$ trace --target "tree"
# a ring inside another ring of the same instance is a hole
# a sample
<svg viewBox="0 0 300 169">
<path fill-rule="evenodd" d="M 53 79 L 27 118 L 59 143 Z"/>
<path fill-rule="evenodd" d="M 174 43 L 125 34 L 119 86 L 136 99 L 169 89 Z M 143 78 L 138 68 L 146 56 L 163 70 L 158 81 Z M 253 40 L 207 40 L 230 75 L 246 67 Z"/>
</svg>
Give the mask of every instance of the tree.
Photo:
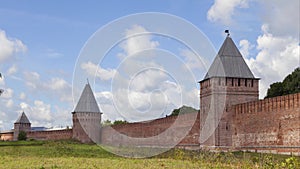
<svg viewBox="0 0 300 169">
<path fill-rule="evenodd" d="M 271 84 L 269 89 L 268 89 L 266 98 L 274 97 L 278 96 L 282 96 L 284 92 L 283 93 L 284 89 L 283 91 L 283 86 L 282 82 L 276 82 L 272 84 Z"/>
<path fill-rule="evenodd" d="M 26 140 L 27 139 L 27 135 L 25 131 L 20 131 L 18 135 L 18 139 L 19 141 L 22 140 Z"/>
<path fill-rule="evenodd" d="M 300 92 L 300 68 L 296 68 L 293 72 L 284 78 L 283 82 L 276 82 L 270 85 L 270 86 L 267 92 L 267 96 L 264 98 L 267 98 L 279 96 L 291 94 Z"/>
<path fill-rule="evenodd" d="M 112 125 L 112 122 L 111 121 L 107 119 L 108 120 L 106 120 L 102 122 L 102 126 L 108 126 Z"/>
<path fill-rule="evenodd" d="M 190 107 L 183 105 L 183 106 L 177 109 L 174 109 L 171 114 L 171 116 L 175 116 L 181 114 L 192 113 L 197 112 L 197 110 L 191 107 Z"/>
<path fill-rule="evenodd" d="M 113 125 L 124 124 L 129 123 L 127 121 L 119 120 L 115 120 L 113 124 Z"/>
</svg>

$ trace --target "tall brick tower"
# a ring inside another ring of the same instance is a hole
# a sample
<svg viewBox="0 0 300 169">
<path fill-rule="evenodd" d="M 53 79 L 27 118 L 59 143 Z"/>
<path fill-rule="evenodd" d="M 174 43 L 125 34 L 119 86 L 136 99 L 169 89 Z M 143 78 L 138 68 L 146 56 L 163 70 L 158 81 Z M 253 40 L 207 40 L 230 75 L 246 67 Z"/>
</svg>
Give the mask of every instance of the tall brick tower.
<svg viewBox="0 0 300 169">
<path fill-rule="evenodd" d="M 31 124 L 26 115 L 23 111 L 22 113 L 19 117 L 14 124 L 14 132 L 13 139 L 14 141 L 18 140 L 18 136 L 20 132 L 21 131 L 22 131 L 26 132 L 31 130 Z"/>
<path fill-rule="evenodd" d="M 101 113 L 93 93 L 91 88 L 89 84 L 86 84 L 86 85 L 75 108 L 74 112 L 72 112 L 73 116 L 72 118 L 73 122 L 73 138 L 78 140 L 84 143 L 89 143 L 93 142 L 98 143 L 100 142 L 101 122 Z"/>
<path fill-rule="evenodd" d="M 200 145 L 205 146 L 232 146 L 232 128 L 231 124 L 232 115 L 229 108 L 233 105 L 246 102 L 258 100 L 259 92 L 258 87 L 259 79 L 254 77 L 251 71 L 245 62 L 240 52 L 227 32 L 228 34 L 203 80 L 199 82 L 200 84 L 200 116 L 201 122 L 200 140 Z"/>
</svg>

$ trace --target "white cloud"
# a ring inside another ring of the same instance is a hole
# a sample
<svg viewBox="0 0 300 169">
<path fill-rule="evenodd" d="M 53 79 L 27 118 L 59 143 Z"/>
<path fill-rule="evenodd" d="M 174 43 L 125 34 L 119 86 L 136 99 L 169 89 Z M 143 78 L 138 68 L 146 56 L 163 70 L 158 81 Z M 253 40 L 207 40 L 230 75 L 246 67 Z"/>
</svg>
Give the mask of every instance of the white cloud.
<svg viewBox="0 0 300 169">
<path fill-rule="evenodd" d="M 69 103 L 73 102 L 72 101 L 72 86 L 66 81 L 64 79 L 55 77 L 56 78 L 51 78 L 49 82 L 42 83 L 42 85 L 46 93 L 50 91 L 53 96 L 61 101 L 65 101 Z"/>
<path fill-rule="evenodd" d="M 62 101 L 66 101 L 70 103 L 72 102 L 72 91 L 71 89 L 72 87 L 68 82 L 61 78 L 55 77 L 47 81 L 40 79 L 40 74 L 36 72 L 24 72 L 24 79 L 25 83 L 33 92 L 38 93 L 46 94 L 47 95 L 55 98 L 58 100 Z"/>
<path fill-rule="evenodd" d="M 41 123 L 41 124 L 49 122 L 52 120 L 51 107 L 49 104 L 45 104 L 44 102 L 39 100 L 35 100 L 32 106 L 24 102 L 21 102 L 20 105 L 21 110 L 22 110 L 27 114 L 29 119 L 33 121 L 37 121 Z"/>
<path fill-rule="evenodd" d="M 275 36 L 291 36 L 299 38 L 300 22 L 300 10 L 299 5 L 300 7 L 300 1 L 298 0 L 289 0 L 288 2 L 279 0 L 265 0 L 263 1 L 257 1 L 263 6 L 262 10 L 264 11 L 261 15 L 261 19 L 263 20 L 264 24 L 266 24 L 269 30 L 267 31 L 269 32 Z"/>
<path fill-rule="evenodd" d="M 120 47 L 123 49 L 126 54 L 125 56 L 129 56 L 135 53 L 146 49 L 155 48 L 158 46 L 159 46 L 159 42 L 155 41 L 151 41 L 152 37 L 147 30 L 143 27 L 139 25 L 133 25 L 132 28 L 126 30 L 125 33 L 125 34 L 127 38 L 125 42 L 121 43 Z"/>
<path fill-rule="evenodd" d="M 46 54 L 49 58 L 60 58 L 64 56 L 63 54 L 52 49 L 47 49 Z"/>
<path fill-rule="evenodd" d="M 13 57 L 14 57 L 16 53 L 20 52 L 24 52 L 28 49 L 26 47 L 22 42 L 22 41 L 18 39 L 14 39 L 7 37 L 7 36 L 5 32 L 6 31 L 0 30 L 0 63 L 2 63 L 7 60 L 8 60 Z"/>
<path fill-rule="evenodd" d="M 203 66 L 208 64 L 208 61 L 204 60 L 204 57 L 199 56 L 194 53 L 190 50 L 186 49 L 184 49 L 180 51 L 180 55 L 183 56 L 184 56 L 185 62 L 184 66 L 186 66 L 190 69 L 196 69 L 205 70 L 205 66 Z"/>
<path fill-rule="evenodd" d="M 63 90 L 67 88 L 68 87 L 68 83 L 63 79 L 59 78 L 51 78 L 50 82 L 48 84 L 47 82 L 47 86 L 46 84 L 47 88 L 49 88 L 53 90 Z"/>
<path fill-rule="evenodd" d="M 214 4 L 211 7 L 207 13 L 207 19 L 213 22 L 220 22 L 223 24 L 228 25 L 232 23 L 232 16 L 234 15 L 236 7 L 237 8 L 247 8 L 248 6 L 248 1 L 250 0 L 215 0 Z"/>
<path fill-rule="evenodd" d="M 98 101 L 98 104 L 99 102 L 101 106 L 102 102 L 104 104 L 110 103 L 112 101 L 113 97 L 112 93 L 108 91 L 101 91 L 103 92 L 99 92 L 95 93 L 95 96 Z"/>
<path fill-rule="evenodd" d="M 80 66 L 89 75 L 94 76 L 103 81 L 112 79 L 112 84 L 108 87 L 101 83 L 101 92 L 97 92 L 95 95 L 100 107 L 103 112 L 103 119 L 111 119 L 109 120 L 124 119 L 132 122 L 164 117 L 168 114 L 175 108 L 181 107 L 184 99 L 188 99 L 183 102 L 196 108 L 198 107 L 199 101 L 197 93 L 196 84 L 192 78 L 191 72 L 183 68 L 181 59 L 176 59 L 172 56 L 155 49 L 159 46 L 159 44 L 143 26 L 135 25 L 129 29 L 124 31 L 124 35 L 128 38 L 119 45 L 122 52 L 118 54 L 121 61 L 118 66 L 118 70 L 112 69 L 105 69 L 99 65 L 89 62 L 82 63 Z M 188 61 L 192 68 L 199 68 L 201 63 L 195 61 L 198 57 L 187 52 L 182 51 L 187 62 Z M 188 83 L 195 83 L 194 87 Z M 173 65 L 179 63 L 178 67 Z M 184 91 L 181 87 L 185 85 Z"/>
<path fill-rule="evenodd" d="M 253 46 L 249 41 L 244 39 L 245 40 L 242 40 L 239 42 L 240 50 L 241 53 L 244 58 L 248 58 L 249 56 L 249 51 L 254 48 L 254 44 Z"/>
<path fill-rule="evenodd" d="M 86 62 L 88 63 L 83 63 L 81 64 L 81 68 L 87 72 L 89 76 L 95 76 L 101 79 L 102 80 L 109 80 L 113 78 L 117 72 L 115 69 L 103 69 L 102 67 L 98 66 L 95 64 L 91 62 Z"/>
<path fill-rule="evenodd" d="M 167 76 L 164 72 L 163 70 L 155 69 L 147 69 L 145 70 L 140 72 L 131 77 L 130 81 L 130 85 L 129 83 L 131 89 L 137 91 L 151 91 L 154 89 L 165 80 L 166 80 Z"/>
<path fill-rule="evenodd" d="M 8 108 L 12 108 L 14 104 L 13 100 L 12 99 L 8 99 L 6 102 L 6 107 Z"/>
<path fill-rule="evenodd" d="M 26 98 L 26 94 L 23 92 L 21 92 L 19 98 L 19 99 L 24 100 Z"/>
<path fill-rule="evenodd" d="M 25 84 L 30 87 L 34 89 L 36 89 L 38 84 L 39 84 L 40 79 L 40 75 L 36 72 L 24 72 L 24 74 Z"/>
<path fill-rule="evenodd" d="M 261 26 L 265 34 L 259 36 L 257 39 L 257 50 L 259 51 L 256 58 L 252 58 L 246 59 L 247 63 L 256 76 L 261 78 L 260 89 L 260 97 L 264 97 L 268 88 L 270 84 L 278 81 L 282 81 L 285 76 L 292 72 L 295 68 L 299 66 L 299 55 L 300 57 L 299 48 L 299 43 L 296 38 L 288 37 L 275 36 L 267 31 L 267 29 L 265 29 L 265 25 Z"/>
<path fill-rule="evenodd" d="M 12 75 L 16 73 L 18 70 L 17 66 L 14 64 L 8 69 L 7 73 L 8 75 Z"/>
<path fill-rule="evenodd" d="M 9 88 L 8 88 L 4 90 L 4 93 L 0 96 L 6 99 L 8 99 L 12 98 L 14 93 L 13 89 Z"/>
</svg>

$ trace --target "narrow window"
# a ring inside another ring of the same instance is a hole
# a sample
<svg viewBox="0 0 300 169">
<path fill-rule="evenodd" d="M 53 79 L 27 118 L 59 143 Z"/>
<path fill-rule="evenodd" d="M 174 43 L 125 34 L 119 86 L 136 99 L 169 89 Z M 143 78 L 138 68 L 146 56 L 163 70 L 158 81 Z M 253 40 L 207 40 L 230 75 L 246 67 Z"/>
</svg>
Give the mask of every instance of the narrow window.
<svg viewBox="0 0 300 169">
<path fill-rule="evenodd" d="M 239 77 L 238 82 L 238 86 L 240 86 L 240 81 L 241 79 Z"/>
<path fill-rule="evenodd" d="M 218 81 L 219 87 L 221 84 L 221 78 L 219 78 Z"/>
<path fill-rule="evenodd" d="M 245 79 L 245 87 L 247 87 L 247 79 Z"/>
<path fill-rule="evenodd" d="M 225 80 L 225 84 L 227 87 L 227 82 L 228 78 L 226 78 Z"/>
<path fill-rule="evenodd" d="M 234 79 L 232 77 L 232 86 L 234 86 Z"/>
<path fill-rule="evenodd" d="M 251 81 L 251 87 L 253 87 L 253 78 Z"/>
</svg>

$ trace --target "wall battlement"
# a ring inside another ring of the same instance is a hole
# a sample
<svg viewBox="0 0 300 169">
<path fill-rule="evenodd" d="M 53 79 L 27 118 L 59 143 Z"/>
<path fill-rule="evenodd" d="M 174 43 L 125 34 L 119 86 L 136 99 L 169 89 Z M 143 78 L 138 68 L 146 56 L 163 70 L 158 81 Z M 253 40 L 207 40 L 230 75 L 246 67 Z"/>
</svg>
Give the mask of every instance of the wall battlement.
<svg viewBox="0 0 300 169">
<path fill-rule="evenodd" d="M 239 148 L 237 147 L 242 147 L 246 149 L 259 149 L 262 147 L 272 147 L 281 151 L 298 152 L 299 156 L 300 148 L 300 124 L 299 126 L 300 118 L 300 93 L 299 93 L 276 97 L 257 101 L 251 102 L 235 105 L 232 108 L 233 115 L 232 126 L 233 130 L 232 134 L 233 146 Z"/>
<path fill-rule="evenodd" d="M 55 130 L 37 131 L 28 131 L 27 133 L 27 137 L 28 139 L 45 140 L 62 140 L 71 139 L 72 137 L 72 129 L 66 129 L 62 130 Z"/>
<path fill-rule="evenodd" d="M 116 125 L 103 127 L 101 133 L 101 143 L 105 145 L 128 145 L 149 146 L 170 146 L 175 140 L 179 139 L 179 146 L 192 145 L 199 145 L 198 138 L 199 140 L 200 125 L 200 117 L 198 112 L 193 113 L 181 114 L 177 116 L 169 116 L 164 118 L 158 119 L 152 121 L 131 123 L 123 124 Z M 140 142 L 133 138 L 149 138 L 149 141 Z M 179 131 L 187 131 L 186 135 Z M 161 137 L 161 139 L 155 139 L 156 136 Z M 180 138 L 183 136 L 182 140 Z"/>
<path fill-rule="evenodd" d="M 300 93 L 295 93 L 297 94 L 292 94 L 288 95 L 275 97 L 271 98 L 267 98 L 262 100 L 249 102 L 244 103 L 235 105 L 233 107 L 235 116 L 239 116 L 239 114 L 251 113 L 266 112 L 273 112 L 280 111 L 296 107 L 300 107 Z"/>
</svg>

